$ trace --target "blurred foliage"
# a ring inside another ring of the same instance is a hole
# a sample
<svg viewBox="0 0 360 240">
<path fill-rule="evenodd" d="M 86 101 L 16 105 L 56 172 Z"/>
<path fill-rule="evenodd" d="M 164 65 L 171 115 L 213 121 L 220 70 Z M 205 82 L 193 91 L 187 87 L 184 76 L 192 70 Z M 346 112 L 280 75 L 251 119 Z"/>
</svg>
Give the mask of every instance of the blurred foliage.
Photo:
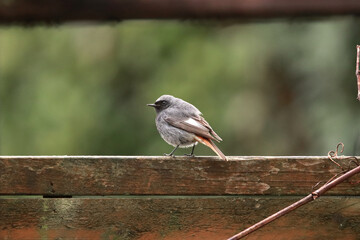
<svg viewBox="0 0 360 240">
<path fill-rule="evenodd" d="M 154 21 L 127 21 L 114 25 L 99 25 L 69 24 L 53 27 L 39 26 L 30 28 L 14 26 L 0 28 L 0 155 L 160 155 L 173 149 L 159 137 L 155 127 L 155 112 L 145 104 L 152 103 L 162 94 L 171 94 L 193 103 L 203 112 L 204 116 L 224 141 L 217 146 L 227 155 L 324 155 L 340 141 L 344 142 L 349 154 L 353 153 L 359 134 L 359 116 L 355 72 L 355 45 L 360 43 L 359 19 L 354 18 L 335 18 L 327 20 L 290 21 L 280 20 L 252 23 Z M 204 146 L 198 146 L 194 153 L 200 155 L 215 155 Z M 188 150 L 179 150 L 177 154 L 185 154 Z"/>
</svg>

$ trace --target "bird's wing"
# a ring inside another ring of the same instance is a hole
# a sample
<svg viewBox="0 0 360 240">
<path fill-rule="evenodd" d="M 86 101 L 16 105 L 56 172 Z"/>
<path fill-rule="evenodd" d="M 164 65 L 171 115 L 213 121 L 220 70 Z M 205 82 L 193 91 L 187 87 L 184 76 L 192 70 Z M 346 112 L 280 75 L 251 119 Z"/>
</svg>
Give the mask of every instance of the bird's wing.
<svg viewBox="0 0 360 240">
<path fill-rule="evenodd" d="M 219 142 L 222 141 L 222 140 L 211 127 L 207 121 L 201 116 L 197 116 L 199 117 L 193 117 L 193 119 L 199 122 L 204 126 L 209 129 L 210 133 L 215 139 L 215 140 Z"/>
<path fill-rule="evenodd" d="M 164 120 L 168 123 L 173 126 L 202 137 L 218 141 L 218 142 L 222 140 L 212 129 L 210 126 L 203 117 L 199 116 L 195 116 L 197 117 L 188 117 L 180 119 L 178 119 L 170 117 L 165 117 Z"/>
</svg>

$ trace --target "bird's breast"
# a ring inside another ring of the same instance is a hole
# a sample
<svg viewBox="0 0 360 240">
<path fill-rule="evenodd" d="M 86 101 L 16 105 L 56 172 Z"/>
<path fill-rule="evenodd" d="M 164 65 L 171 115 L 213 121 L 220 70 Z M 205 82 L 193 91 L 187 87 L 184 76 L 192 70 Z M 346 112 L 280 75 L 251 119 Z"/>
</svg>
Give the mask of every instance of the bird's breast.
<svg viewBox="0 0 360 240">
<path fill-rule="evenodd" d="M 163 139 L 169 144 L 175 146 L 180 145 L 180 147 L 186 147 L 190 146 L 195 142 L 196 142 L 194 134 L 183 130 L 173 126 L 168 123 L 161 116 L 156 118 L 156 126 L 158 131 Z"/>
</svg>

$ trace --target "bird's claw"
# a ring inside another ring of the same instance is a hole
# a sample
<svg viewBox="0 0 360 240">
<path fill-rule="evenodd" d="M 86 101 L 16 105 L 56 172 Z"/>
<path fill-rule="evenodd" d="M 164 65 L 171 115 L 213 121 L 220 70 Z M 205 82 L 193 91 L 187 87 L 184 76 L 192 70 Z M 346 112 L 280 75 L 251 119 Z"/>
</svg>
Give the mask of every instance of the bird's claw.
<svg viewBox="0 0 360 240">
<path fill-rule="evenodd" d="M 195 157 L 195 155 L 193 154 L 183 154 L 186 156 L 191 157 Z"/>
<path fill-rule="evenodd" d="M 173 154 L 169 154 L 165 153 L 162 155 L 166 156 L 175 157 Z"/>
</svg>

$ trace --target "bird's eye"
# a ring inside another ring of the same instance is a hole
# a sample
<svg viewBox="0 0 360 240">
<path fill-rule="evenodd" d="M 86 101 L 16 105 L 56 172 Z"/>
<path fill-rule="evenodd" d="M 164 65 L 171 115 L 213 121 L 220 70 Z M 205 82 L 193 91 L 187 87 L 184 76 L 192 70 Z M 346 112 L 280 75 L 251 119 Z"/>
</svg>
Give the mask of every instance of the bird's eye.
<svg viewBox="0 0 360 240">
<path fill-rule="evenodd" d="M 164 100 L 159 100 L 161 101 L 157 101 L 155 104 L 160 107 L 161 105 L 162 108 L 166 108 L 169 104 L 168 105 L 168 101 Z"/>
</svg>

